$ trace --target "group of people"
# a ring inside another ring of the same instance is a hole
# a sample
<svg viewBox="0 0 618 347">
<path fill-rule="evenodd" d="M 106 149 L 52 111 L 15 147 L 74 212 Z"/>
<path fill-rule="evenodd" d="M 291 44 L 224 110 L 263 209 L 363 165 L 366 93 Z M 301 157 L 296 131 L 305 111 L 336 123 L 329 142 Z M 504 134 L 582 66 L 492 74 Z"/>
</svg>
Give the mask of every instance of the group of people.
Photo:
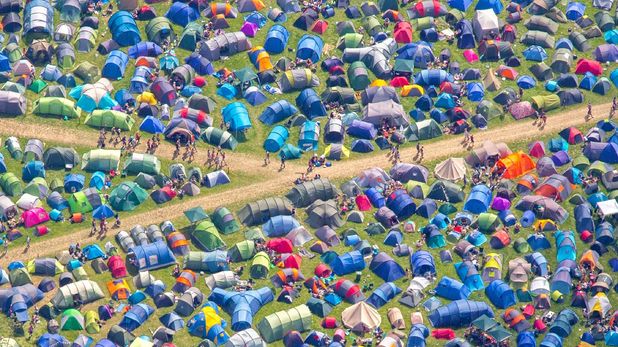
<svg viewBox="0 0 618 347">
<path fill-rule="evenodd" d="M 184 147 L 184 151 L 181 157 L 182 161 L 186 161 L 190 163 L 193 162 L 197 153 L 197 146 L 195 138 L 193 136 L 183 145 L 180 138 L 177 138 L 175 142 L 175 150 L 173 153 L 173 159 L 177 158 L 180 154 L 182 148 Z"/>
<path fill-rule="evenodd" d="M 107 128 L 100 128 L 97 144 L 97 148 L 105 149 L 108 142 L 110 144 L 115 148 L 120 144 L 121 146 L 121 152 L 129 154 L 133 152 L 140 143 L 141 138 L 141 134 L 138 130 L 134 135 L 130 135 L 127 139 L 127 136 L 122 134 L 121 129 L 116 127 L 112 127 L 110 131 L 110 136 L 108 141 L 107 136 Z M 159 146 L 160 140 L 155 140 L 154 150 Z M 153 144 L 151 140 L 151 145 L 150 150 L 153 151 Z"/>
<path fill-rule="evenodd" d="M 207 151 L 207 156 L 206 160 L 204 164 L 206 166 L 210 169 L 210 168 L 214 168 L 214 170 L 221 170 L 225 168 L 229 171 L 229 165 L 227 159 L 226 154 L 219 145 L 211 150 L 210 147 Z"/>
</svg>

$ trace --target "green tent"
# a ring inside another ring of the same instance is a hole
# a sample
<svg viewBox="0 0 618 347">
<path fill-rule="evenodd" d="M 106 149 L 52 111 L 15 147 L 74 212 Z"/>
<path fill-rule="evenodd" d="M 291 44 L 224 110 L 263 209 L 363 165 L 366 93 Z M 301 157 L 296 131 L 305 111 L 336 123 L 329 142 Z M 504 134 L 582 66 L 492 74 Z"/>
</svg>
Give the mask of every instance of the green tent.
<svg viewBox="0 0 618 347">
<path fill-rule="evenodd" d="M 424 199 L 430 191 L 430 187 L 426 183 L 418 182 L 413 180 L 409 180 L 405 185 L 405 187 L 409 194 L 413 197 L 419 199 Z"/>
<path fill-rule="evenodd" d="M 198 222 L 209 218 L 208 214 L 206 213 L 202 207 L 198 206 L 193 208 L 192 208 L 183 212 L 186 218 L 188 219 L 190 223 L 194 224 Z"/>
<path fill-rule="evenodd" d="M 262 279 L 267 277 L 271 264 L 270 259 L 267 253 L 261 251 L 254 256 L 252 262 L 250 269 L 250 274 L 251 278 L 256 279 Z"/>
<path fill-rule="evenodd" d="M 232 262 L 239 262 L 248 260 L 253 258 L 256 253 L 255 242 L 251 240 L 243 240 L 243 241 L 236 243 L 233 247 L 228 250 L 228 256 Z"/>
<path fill-rule="evenodd" d="M 94 110 L 90 115 L 85 118 L 84 124 L 97 128 L 110 128 L 115 127 L 125 131 L 130 131 L 136 121 L 129 115 L 123 112 L 114 110 Z"/>
<path fill-rule="evenodd" d="M 9 137 L 5 140 L 4 144 L 5 148 L 9 151 L 9 153 L 13 159 L 17 160 L 21 160 L 23 156 L 23 151 L 19 142 L 17 138 L 13 137 Z"/>
<path fill-rule="evenodd" d="M 560 99 L 558 95 L 554 94 L 548 95 L 535 95 L 531 97 L 532 104 L 534 108 L 538 110 L 549 111 L 556 109 L 560 106 Z"/>
<path fill-rule="evenodd" d="M 353 23 L 354 22 L 347 20 L 349 21 L 344 21 L 338 22 L 337 21 L 336 26 L 337 35 L 342 36 L 349 33 L 355 33 L 357 32 Z"/>
<path fill-rule="evenodd" d="M 408 59 L 396 59 L 393 67 L 393 71 L 399 73 L 413 73 L 414 65 L 414 60 Z"/>
<path fill-rule="evenodd" d="M 149 197 L 148 193 L 136 183 L 131 181 L 125 181 L 113 189 L 109 197 L 109 203 L 114 210 L 121 211 L 132 211 Z"/>
<path fill-rule="evenodd" d="M 213 251 L 226 246 L 215 226 L 210 220 L 204 220 L 197 225 L 194 229 L 191 234 L 193 241 L 199 248 L 205 251 Z"/>
<path fill-rule="evenodd" d="M 23 190 L 23 193 L 27 193 L 34 196 L 38 197 L 41 199 L 47 197 L 50 192 L 49 187 L 47 183 L 44 178 L 40 177 L 35 177 L 29 182 Z"/>
<path fill-rule="evenodd" d="M 21 195 L 23 191 L 22 185 L 20 179 L 14 174 L 10 172 L 7 172 L 0 175 L 0 187 L 4 193 L 10 196 L 15 197 Z"/>
<path fill-rule="evenodd" d="M 86 171 L 91 172 L 99 171 L 108 172 L 112 170 L 118 170 L 119 160 L 120 162 L 121 150 L 113 150 L 95 149 L 83 154 L 82 159 L 82 167 L 81 169 Z"/>
<path fill-rule="evenodd" d="M 123 170 L 123 174 L 128 175 L 137 175 L 140 173 L 151 175 L 159 175 L 161 168 L 161 162 L 155 155 L 138 153 L 133 153 L 130 158 L 125 161 Z"/>
<path fill-rule="evenodd" d="M 18 287 L 27 284 L 31 284 L 33 283 L 30 275 L 26 267 L 20 267 L 22 268 L 17 268 L 10 271 L 9 274 L 9 280 L 11 284 L 12 287 Z"/>
<path fill-rule="evenodd" d="M 377 17 L 372 15 L 372 16 L 365 17 L 361 19 L 361 25 L 370 36 L 373 36 L 380 32 L 384 31 L 384 29 Z"/>
<path fill-rule="evenodd" d="M 56 191 L 54 192 L 62 193 L 64 190 L 64 184 L 62 180 L 62 179 L 55 177 L 57 178 L 53 178 L 49 184 L 49 187 L 51 191 Z"/>
<path fill-rule="evenodd" d="M 465 195 L 462 188 L 456 184 L 452 182 L 444 180 L 436 180 L 430 187 L 426 197 L 436 200 L 448 202 L 452 203 L 456 203 L 460 202 L 464 200 Z"/>
<path fill-rule="evenodd" d="M 2 51 L 4 55 L 6 55 L 11 63 L 14 63 L 23 58 L 22 50 L 18 44 L 16 43 L 10 42 L 12 43 L 7 44 Z"/>
<path fill-rule="evenodd" d="M 363 37 L 363 35 L 358 33 L 346 33 L 338 39 L 336 46 L 338 49 L 343 50 L 347 48 L 358 48 L 363 47 L 362 41 Z"/>
<path fill-rule="evenodd" d="M 197 272 L 205 272 L 209 273 L 218 272 L 212 267 L 221 268 L 221 257 L 225 257 L 225 251 L 210 252 L 194 251 L 190 251 L 183 259 L 183 268 L 191 270 Z"/>
<path fill-rule="evenodd" d="M 527 242 L 524 238 L 519 238 L 514 241 L 514 249 L 519 253 L 528 253 L 530 250 L 529 244 Z"/>
<path fill-rule="evenodd" d="M 238 143 L 237 141 L 231 133 L 215 127 L 209 127 L 202 132 L 200 138 L 207 143 L 213 146 L 220 146 L 221 148 L 233 150 L 237 147 Z"/>
<path fill-rule="evenodd" d="M 289 331 L 294 331 L 303 332 L 311 329 L 312 321 L 312 315 L 308 306 L 304 304 L 282 311 L 278 311 L 263 318 L 257 325 L 258 330 L 264 341 L 270 344 L 278 340 L 282 339 L 285 334 Z"/>
<path fill-rule="evenodd" d="M 582 155 L 575 157 L 572 162 L 572 166 L 582 171 L 586 169 L 590 166 L 590 162 L 588 158 Z"/>
<path fill-rule="evenodd" d="M 260 240 L 262 241 L 266 239 L 262 232 L 260 228 L 256 227 L 246 230 L 244 234 L 244 238 L 247 240 L 253 240 L 255 241 Z"/>
<path fill-rule="evenodd" d="M 92 83 L 99 78 L 100 72 L 99 68 L 95 65 L 87 61 L 84 61 L 75 68 L 74 73 L 75 76 L 81 79 L 86 83 Z"/>
<path fill-rule="evenodd" d="M 66 117 L 72 119 L 80 117 L 80 111 L 75 107 L 75 103 L 69 99 L 58 97 L 43 97 L 34 101 L 34 107 L 32 112 L 35 114 L 46 117 L 49 116 L 63 118 L 61 117 Z"/>
<path fill-rule="evenodd" d="M 488 234 L 494 232 L 499 225 L 500 221 L 497 215 L 490 213 L 481 213 L 477 218 L 476 223 L 479 231 L 483 233 Z"/>
<path fill-rule="evenodd" d="M 79 191 L 70 195 L 67 201 L 69 205 L 69 208 L 72 214 L 79 213 L 84 214 L 93 211 L 93 207 L 92 205 L 83 191 Z"/>
<path fill-rule="evenodd" d="M 410 20 L 410 23 L 415 32 L 419 32 L 426 29 L 432 28 L 435 26 L 434 21 L 434 17 L 430 16 L 426 16 L 426 17 L 417 18 Z M 463 16 L 462 14 L 462 18 L 463 20 Z"/>
<path fill-rule="evenodd" d="M 158 44 L 162 43 L 170 34 L 173 34 L 173 30 L 170 20 L 165 17 L 159 16 L 161 17 L 156 17 L 150 20 L 145 27 L 145 31 L 149 41 L 152 41 Z"/>
<path fill-rule="evenodd" d="M 188 51 L 194 51 L 196 47 L 198 42 L 201 41 L 203 29 L 202 26 L 195 22 L 191 22 L 185 27 L 181 35 L 179 40 L 178 47 L 184 49 Z"/>
<path fill-rule="evenodd" d="M 64 311 L 61 316 L 60 329 L 63 330 L 84 330 L 85 326 L 85 320 L 80 311 L 71 308 Z"/>
<path fill-rule="evenodd" d="M 58 309 L 65 309 L 75 307 L 78 300 L 84 305 L 95 301 L 104 298 L 105 296 L 97 283 L 90 280 L 83 280 L 71 283 L 70 283 L 59 288 L 50 302 Z"/>
<path fill-rule="evenodd" d="M 608 172 L 612 170 L 612 166 L 601 161 L 596 160 L 586 170 L 586 174 L 601 178 L 603 175 Z"/>
<path fill-rule="evenodd" d="M 364 90 L 369 86 L 371 82 L 369 76 L 367 68 L 362 61 L 353 62 L 348 68 L 347 74 L 351 87 L 356 91 Z"/>
<path fill-rule="evenodd" d="M 236 232 L 240 230 L 240 226 L 231 211 L 225 207 L 219 207 L 214 210 L 211 219 L 213 223 L 222 234 L 230 234 Z"/>
<path fill-rule="evenodd" d="M 414 123 L 410 124 L 410 126 L 404 130 L 404 135 L 408 141 L 419 141 L 432 139 L 443 135 L 442 130 L 439 124 L 433 119 L 427 119 Z"/>
<path fill-rule="evenodd" d="M 85 327 L 86 331 L 90 334 L 95 334 L 99 332 L 100 328 L 98 322 L 100 319 L 98 312 L 94 310 L 90 310 L 85 312 L 84 316 L 85 322 Z"/>
<path fill-rule="evenodd" d="M 476 113 L 481 115 L 487 120 L 503 116 L 503 112 L 502 108 L 498 106 L 495 102 L 485 99 L 478 104 L 476 109 Z"/>
<path fill-rule="evenodd" d="M 399 8 L 399 4 L 397 0 L 379 0 L 378 2 L 378 6 L 381 12 L 384 12 L 388 10 L 392 10 L 397 11 Z"/>
<path fill-rule="evenodd" d="M 28 89 L 38 94 L 42 91 L 47 87 L 47 83 L 44 81 L 40 79 L 37 79 L 31 83 Z"/>
</svg>

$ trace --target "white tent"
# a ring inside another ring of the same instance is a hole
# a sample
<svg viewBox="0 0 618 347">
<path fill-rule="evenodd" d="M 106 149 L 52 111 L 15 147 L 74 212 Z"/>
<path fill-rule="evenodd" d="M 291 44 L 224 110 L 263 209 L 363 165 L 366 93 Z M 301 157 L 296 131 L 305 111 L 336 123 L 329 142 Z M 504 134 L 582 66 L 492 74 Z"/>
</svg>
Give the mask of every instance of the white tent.
<svg viewBox="0 0 618 347">
<path fill-rule="evenodd" d="M 476 10 L 473 20 L 473 29 L 477 42 L 479 42 L 492 34 L 498 35 L 500 32 L 498 19 L 493 9 L 488 9 L 484 10 Z"/>
<path fill-rule="evenodd" d="M 613 215 L 618 214 L 618 202 L 614 199 L 609 199 L 611 200 L 602 201 L 597 203 L 597 207 L 599 214 L 602 218 Z"/>
<path fill-rule="evenodd" d="M 463 179 L 466 173 L 466 168 L 465 163 L 463 158 L 450 158 L 442 162 L 437 165 L 434 170 L 435 175 L 440 179 L 451 181 L 455 181 Z"/>
<path fill-rule="evenodd" d="M 544 277 L 537 277 L 532 280 L 530 287 L 530 291 L 535 295 L 546 294 L 550 294 L 550 285 L 548 280 Z"/>
<path fill-rule="evenodd" d="M 42 204 L 41 200 L 37 197 L 27 193 L 24 193 L 19 199 L 16 204 L 20 208 L 24 210 L 28 210 L 32 209 L 36 207 L 40 207 L 43 205 Z"/>
<path fill-rule="evenodd" d="M 370 331 L 381 325 L 382 318 L 380 314 L 371 306 L 364 301 L 361 301 L 345 309 L 342 313 L 342 320 L 343 324 L 346 328 L 363 331 Z"/>
</svg>

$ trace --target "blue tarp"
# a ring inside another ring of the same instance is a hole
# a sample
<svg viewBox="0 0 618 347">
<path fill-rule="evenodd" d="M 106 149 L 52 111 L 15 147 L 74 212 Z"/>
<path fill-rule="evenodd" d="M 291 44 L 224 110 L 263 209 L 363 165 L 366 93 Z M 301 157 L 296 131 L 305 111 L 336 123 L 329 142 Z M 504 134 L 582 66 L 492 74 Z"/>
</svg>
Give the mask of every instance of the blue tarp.
<svg viewBox="0 0 618 347">
<path fill-rule="evenodd" d="M 181 2 L 173 2 L 165 15 L 172 23 L 185 27 L 189 23 L 198 19 L 200 15 L 199 11 L 195 7 L 185 3 Z"/>
<path fill-rule="evenodd" d="M 494 280 L 487 286 L 485 290 L 485 294 L 492 303 L 495 306 L 500 309 L 505 309 L 512 306 L 516 304 L 515 294 L 512 288 L 502 280 Z"/>
<path fill-rule="evenodd" d="M 140 271 L 152 270 L 173 265 L 176 261 L 175 256 L 164 241 L 158 241 L 150 244 L 135 246 L 130 250 L 135 254 L 137 267 L 138 267 Z"/>
<path fill-rule="evenodd" d="M 488 210 L 492 200 L 492 191 L 485 185 L 481 184 L 473 187 L 472 188 L 464 205 L 464 210 L 470 212 L 474 214 L 479 214 L 487 211 Z"/>
<path fill-rule="evenodd" d="M 279 215 L 270 218 L 267 222 L 262 225 L 262 229 L 265 236 L 270 237 L 275 237 L 284 236 L 292 230 L 300 226 L 300 224 L 293 216 L 285 215 Z"/>
<path fill-rule="evenodd" d="M 274 297 L 272 290 L 268 286 L 257 290 L 253 290 L 241 292 L 231 291 L 226 291 L 220 288 L 215 288 L 210 295 L 208 300 L 212 301 L 218 305 L 232 317 L 231 329 L 235 331 L 241 331 L 252 327 L 253 316 L 257 313 L 260 308 L 273 301 Z"/>
<path fill-rule="evenodd" d="M 366 299 L 366 303 L 367 303 L 378 309 L 383 306 L 391 300 L 400 293 L 401 293 L 401 289 L 397 287 L 394 283 L 390 282 L 385 282 L 375 289 L 373 293 Z"/>
<path fill-rule="evenodd" d="M 298 112 L 298 109 L 292 104 L 287 100 L 283 99 L 273 103 L 266 108 L 259 117 L 259 120 L 263 123 L 267 125 L 272 125 L 279 122 L 284 120 Z"/>
<path fill-rule="evenodd" d="M 308 119 L 313 120 L 314 118 L 326 116 L 327 112 L 322 100 L 318 94 L 312 88 L 307 88 L 300 93 L 296 99 L 296 103 L 302 112 Z"/>
<path fill-rule="evenodd" d="M 107 78 L 111 80 L 117 80 L 123 77 L 126 69 L 127 64 L 129 59 L 127 54 L 119 50 L 113 50 L 108 56 L 104 64 L 101 72 L 101 76 Z"/>
<path fill-rule="evenodd" d="M 303 35 L 298 42 L 296 54 L 296 57 L 303 60 L 310 59 L 313 63 L 317 63 L 320 59 L 323 49 L 324 44 L 321 38 L 317 36 L 313 35 Z"/>
<path fill-rule="evenodd" d="M 280 25 L 273 25 L 269 30 L 266 35 L 264 45 L 264 49 L 269 53 L 273 54 L 277 54 L 282 53 L 285 49 L 287 45 L 289 38 L 289 34 L 288 30 L 284 27 Z"/>
<path fill-rule="evenodd" d="M 223 121 L 230 124 L 229 130 L 234 131 L 243 131 L 248 129 L 252 127 L 251 121 L 249 115 L 249 113 L 245 105 L 239 102 L 235 102 L 226 106 L 222 111 Z"/>
<path fill-rule="evenodd" d="M 136 23 L 131 13 L 127 11 L 118 11 L 111 16 L 108 21 L 108 26 L 113 40 L 122 47 L 135 45 L 141 41 L 140 33 Z"/>
<path fill-rule="evenodd" d="M 444 306 L 439 307 L 431 312 L 428 317 L 433 327 L 438 328 L 458 328 L 469 325 L 474 320 L 483 315 L 487 315 L 489 318 L 493 318 L 494 314 L 491 308 L 486 304 L 487 303 L 467 300 L 456 300 Z"/>
<path fill-rule="evenodd" d="M 133 305 L 129 311 L 124 315 L 119 325 L 121 327 L 129 332 L 131 332 L 139 327 L 154 313 L 154 309 L 150 306 L 143 303 L 136 304 L 138 305 Z"/>
<path fill-rule="evenodd" d="M 340 255 L 336 258 L 329 264 L 333 271 L 336 275 L 341 276 L 358 271 L 362 271 L 365 267 L 365 263 L 363 255 L 360 251 L 352 251 L 347 253 Z"/>
<path fill-rule="evenodd" d="M 435 291 L 435 295 L 441 297 L 445 298 L 449 300 L 459 300 L 466 299 L 470 296 L 471 292 L 464 284 L 458 281 L 447 276 L 443 276 L 436 286 Z"/>
<path fill-rule="evenodd" d="M 429 252 L 425 251 L 419 251 L 412 254 L 410 260 L 410 266 L 415 277 L 416 276 L 423 276 L 427 273 L 436 274 L 436 270 L 434 258 Z"/>
</svg>

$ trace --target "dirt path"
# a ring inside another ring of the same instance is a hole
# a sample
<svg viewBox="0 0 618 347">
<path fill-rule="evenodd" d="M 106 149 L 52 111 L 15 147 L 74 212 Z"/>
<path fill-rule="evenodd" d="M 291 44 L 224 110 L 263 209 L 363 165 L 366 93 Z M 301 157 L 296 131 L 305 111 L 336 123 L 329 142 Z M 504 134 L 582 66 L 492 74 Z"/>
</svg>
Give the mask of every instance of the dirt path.
<svg viewBox="0 0 618 347">
<path fill-rule="evenodd" d="M 236 188 L 213 194 L 206 193 L 196 198 L 124 218 L 122 224 L 126 227 L 138 224 L 147 225 L 177 218 L 182 216 L 184 210 L 196 206 L 202 206 L 206 211 L 222 205 L 227 205 L 241 201 L 250 201 L 284 192 L 290 188 L 292 181 L 299 175 L 291 167 L 273 177 L 254 184 Z M 515 141 L 532 140 L 541 135 L 555 134 L 562 129 L 569 126 L 577 126 L 584 123 L 585 108 L 579 108 L 549 117 L 546 127 L 542 130 L 532 125 L 532 121 L 528 120 L 511 123 L 505 128 L 498 128 L 474 133 L 475 141 L 478 145 L 487 140 L 510 143 Z M 354 160 L 338 162 L 333 167 L 319 171 L 322 176 L 333 179 L 351 177 L 364 169 L 377 166 L 386 168 L 391 166 L 383 152 L 379 155 L 364 156 Z M 83 243 L 93 242 L 95 238 L 89 238 L 89 229 L 84 229 L 76 232 L 33 244 L 28 254 L 29 257 L 55 254 L 64 249 L 70 244 L 79 240 Z M 426 144 L 424 149 L 426 162 L 462 153 L 460 142 L 463 136 L 452 136 L 440 141 Z M 23 255 L 23 247 L 10 250 L 6 256 L 0 259 L 0 266 L 6 266 L 10 261 L 18 259 Z M 401 157 L 404 162 L 410 162 L 415 152 L 415 147 L 409 147 L 401 150 Z M 602 115 L 607 115 L 612 104 L 604 104 L 593 107 L 593 114 Z M 0 120 L 0 132 L 4 134 L 6 128 L 4 120 Z M 18 130 L 18 137 L 26 132 Z"/>
</svg>

